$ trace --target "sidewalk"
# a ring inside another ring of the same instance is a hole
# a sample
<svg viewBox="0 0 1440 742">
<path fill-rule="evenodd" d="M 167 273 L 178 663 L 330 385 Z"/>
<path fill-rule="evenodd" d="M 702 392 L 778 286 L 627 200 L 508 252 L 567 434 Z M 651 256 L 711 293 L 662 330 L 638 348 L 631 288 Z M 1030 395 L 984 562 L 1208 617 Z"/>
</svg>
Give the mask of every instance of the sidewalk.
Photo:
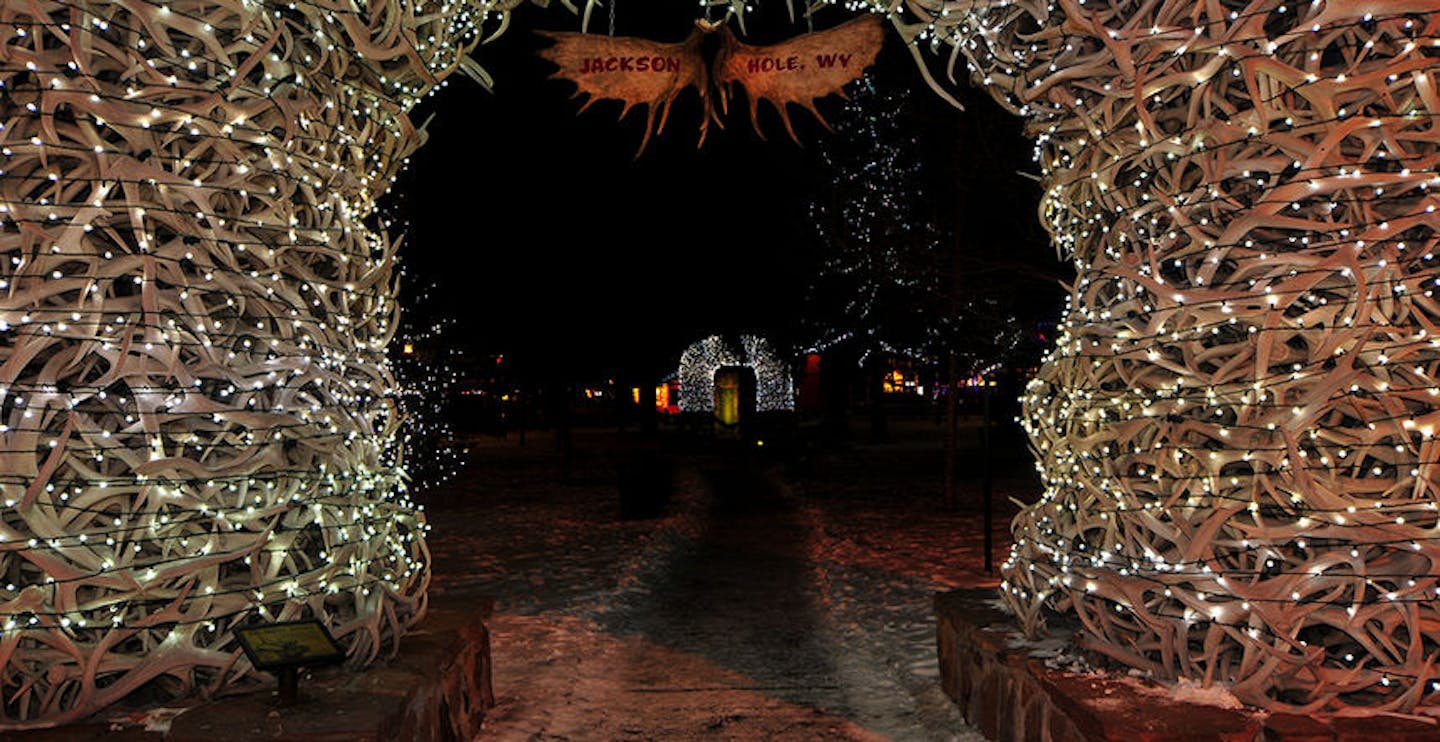
<svg viewBox="0 0 1440 742">
<path fill-rule="evenodd" d="M 596 431 L 578 434 L 568 478 L 550 440 L 532 433 L 523 449 L 514 441 L 482 440 L 471 450 L 476 464 L 461 481 L 423 497 L 431 516 L 436 589 L 451 598 L 488 593 L 498 602 L 490 625 L 497 706 L 488 716 L 480 740 L 579 739 L 978 740 L 939 688 L 932 603 L 934 592 L 960 584 L 994 583 L 977 568 L 978 518 L 974 513 L 935 513 L 939 492 L 895 491 L 922 479 L 912 456 L 893 472 L 875 470 L 893 451 L 858 449 L 821 462 L 797 490 L 780 465 L 736 452 L 676 455 L 675 497 L 662 519 L 620 521 L 615 467 L 625 454 L 626 438 Z M 922 458 L 939 454 L 922 429 L 916 439 L 893 445 Z M 845 462 L 857 462 L 871 470 L 861 478 Z"/>
<path fill-rule="evenodd" d="M 949 587 L 994 585 L 980 569 L 976 480 L 966 480 L 963 509 L 952 513 L 939 506 L 939 434 L 927 420 L 897 426 L 891 442 L 802 457 L 800 465 L 739 446 L 677 446 L 611 430 L 576 430 L 571 457 L 561 457 L 548 433 L 471 440 L 472 465 L 457 480 L 418 497 L 432 526 L 433 603 L 473 614 L 493 599 L 496 611 L 488 623 L 496 702 L 477 740 L 948 740 L 979 741 L 939 688 L 932 595 Z M 622 519 L 620 480 L 624 467 L 651 460 L 673 462 L 673 496 L 657 518 Z M 301 713 L 348 711 L 351 723 L 384 710 L 346 689 L 376 677 L 393 695 L 410 686 L 393 668 L 311 682 L 309 693 L 338 693 Z M 221 701 L 199 721 L 222 724 L 239 739 L 271 738 L 277 722 L 292 727 L 305 720 L 265 711 L 263 694 L 243 703 Z M 112 726 L 108 721 L 15 735 L 26 742 L 161 742 L 164 733 L 143 731 L 140 711 L 127 723 Z M 401 663 L 444 664 L 448 657 L 415 651 L 425 639 L 412 637 Z M 1022 478 L 998 480 L 997 496 L 1024 495 Z M 1004 553 L 1005 508 L 997 512 L 997 558 Z M 330 740 L 337 731 L 321 724 L 301 737 Z"/>
</svg>

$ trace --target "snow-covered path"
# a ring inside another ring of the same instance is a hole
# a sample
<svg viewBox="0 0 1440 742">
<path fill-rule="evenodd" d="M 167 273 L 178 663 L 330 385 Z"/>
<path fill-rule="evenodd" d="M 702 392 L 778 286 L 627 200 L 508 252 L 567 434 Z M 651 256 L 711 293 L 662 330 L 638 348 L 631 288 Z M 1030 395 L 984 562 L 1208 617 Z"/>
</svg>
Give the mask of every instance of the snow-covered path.
<svg viewBox="0 0 1440 742">
<path fill-rule="evenodd" d="M 541 443 L 526 452 L 490 450 L 485 479 L 475 478 L 431 499 L 437 593 L 458 597 L 481 593 L 497 597 L 497 614 L 491 623 L 497 705 L 480 740 L 734 739 L 979 740 L 938 688 L 931 600 L 936 589 L 969 582 L 963 565 L 937 565 L 958 579 L 934 579 L 932 561 L 953 545 L 969 516 L 925 518 L 934 528 L 902 539 L 906 554 L 888 554 L 882 534 L 866 534 L 900 514 L 868 519 L 854 498 L 821 499 L 793 491 L 781 468 L 736 452 L 677 457 L 677 494 L 664 518 L 647 521 L 618 520 L 611 459 L 599 454 L 577 463 L 567 484 L 558 481 Z"/>
</svg>

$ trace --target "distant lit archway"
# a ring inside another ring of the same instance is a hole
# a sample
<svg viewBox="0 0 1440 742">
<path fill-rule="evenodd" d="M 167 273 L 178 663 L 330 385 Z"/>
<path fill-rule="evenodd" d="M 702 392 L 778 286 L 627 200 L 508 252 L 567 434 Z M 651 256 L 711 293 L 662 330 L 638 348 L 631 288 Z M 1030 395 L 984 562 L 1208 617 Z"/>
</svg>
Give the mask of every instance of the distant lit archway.
<svg viewBox="0 0 1440 742">
<path fill-rule="evenodd" d="M 734 347 L 721 336 L 712 335 L 691 345 L 682 353 L 677 373 L 680 387 L 679 409 L 684 413 L 713 412 L 715 408 L 714 383 L 716 372 L 726 366 L 744 366 L 754 369 L 756 386 L 755 411 L 762 412 L 794 410 L 794 386 L 789 362 L 776 352 L 768 340 L 754 335 L 743 335 L 738 338 L 738 347 Z"/>
<path fill-rule="evenodd" d="M 914 0 L 880 8 L 925 65 L 959 65 L 1030 122 L 1046 187 L 1045 222 L 1079 271 L 1060 339 L 1028 394 L 1025 414 L 1048 490 L 1018 521 L 1005 595 L 1031 630 L 1048 607 L 1077 612 L 1100 652 L 1159 675 L 1229 682 L 1251 704 L 1333 708 L 1354 705 L 1408 712 L 1437 705 L 1432 659 L 1440 648 L 1436 425 L 1440 423 L 1440 350 L 1436 339 L 1436 62 L 1440 1 L 1338 2 Z M 421 139 L 407 111 L 445 76 L 460 69 L 487 78 L 467 56 L 482 34 L 503 28 L 515 3 L 93 1 L 0 3 L 0 255 L 0 630 L 5 648 L 0 725 L 20 726 L 78 719 L 148 684 L 176 694 L 221 685 L 245 671 L 230 630 L 245 623 L 314 615 L 341 637 L 356 665 L 379 657 L 423 613 L 428 573 L 422 518 L 402 488 L 391 377 L 383 353 L 395 326 L 393 246 L 374 216 L 374 202 Z"/>
</svg>

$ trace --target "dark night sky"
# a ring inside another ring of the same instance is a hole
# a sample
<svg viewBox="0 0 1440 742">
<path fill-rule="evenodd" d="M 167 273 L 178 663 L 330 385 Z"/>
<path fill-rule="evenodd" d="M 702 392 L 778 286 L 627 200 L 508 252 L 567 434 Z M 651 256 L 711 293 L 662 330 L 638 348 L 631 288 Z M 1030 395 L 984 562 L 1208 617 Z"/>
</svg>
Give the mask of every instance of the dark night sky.
<svg viewBox="0 0 1440 742">
<path fill-rule="evenodd" d="M 824 175 L 816 166 L 816 145 L 831 136 L 802 111 L 791 109 L 804 145 L 789 141 L 777 117 L 762 104 L 763 142 L 751 128 L 741 102 L 696 150 L 700 109 L 694 92 L 684 93 L 664 130 L 636 160 L 644 119 L 638 108 L 618 123 L 619 103 L 599 102 L 580 115 L 570 82 L 546 79 L 553 68 L 534 53 L 546 44 L 533 29 L 578 30 L 578 19 L 560 7 L 545 9 L 523 5 L 505 35 L 473 54 L 496 80 L 493 94 L 458 75 L 413 114 L 417 122 L 433 114 L 428 139 L 394 188 L 391 210 L 406 222 L 403 262 L 410 274 L 437 284 L 438 309 L 458 318 L 471 348 L 602 367 L 639 353 L 663 364 L 696 338 L 717 331 L 759 331 L 784 342 L 791 339 L 817 249 L 806 221 L 806 200 Z M 941 221 L 954 219 L 959 170 L 1002 187 L 960 188 L 994 202 L 974 204 L 963 212 L 987 215 L 979 228 L 972 217 L 964 233 L 979 240 L 1021 240 L 1038 265 L 1054 260 L 1034 219 L 1037 188 L 1013 173 L 1033 169 L 1018 123 L 977 95 L 967 95 L 968 113 L 960 114 L 929 91 L 891 30 L 876 71 L 882 83 L 913 89 L 912 113 L 923 148 L 933 152 L 927 189 Z M 689 3 L 632 2 L 617 4 L 617 33 L 669 42 L 688 34 L 697 8 Z M 747 21 L 749 43 L 773 43 L 805 32 L 804 21 L 791 25 L 782 3 L 769 3 Z M 958 147 L 952 131 L 962 114 L 984 133 L 984 141 Z M 833 9 L 817 17 L 817 28 L 829 27 L 850 16 Z M 604 33 L 607 16 L 598 10 L 590 31 Z M 820 102 L 821 113 L 837 110 L 838 98 Z"/>
</svg>

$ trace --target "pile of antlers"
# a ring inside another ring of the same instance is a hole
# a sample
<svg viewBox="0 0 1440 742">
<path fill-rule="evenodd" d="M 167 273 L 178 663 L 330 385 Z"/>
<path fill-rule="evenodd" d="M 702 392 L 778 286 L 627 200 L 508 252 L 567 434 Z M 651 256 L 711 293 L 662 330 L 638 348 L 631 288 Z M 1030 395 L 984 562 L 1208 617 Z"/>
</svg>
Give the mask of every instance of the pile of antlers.
<svg viewBox="0 0 1440 742">
<path fill-rule="evenodd" d="M 952 41 L 974 77 L 1029 120 L 1046 186 L 1042 217 L 1078 272 L 1056 346 L 1027 392 L 1024 417 L 1047 489 L 1018 519 L 1003 592 L 1029 631 L 1040 627 L 1046 607 L 1069 611 L 1080 620 L 1088 648 L 1156 675 L 1225 683 L 1245 702 L 1277 709 L 1408 711 L 1440 704 L 1440 512 L 1440 355 L 1437 250 L 1440 95 L 1436 90 L 1440 3 L 1235 0 L 953 2 L 934 6 L 917 0 L 912 8 L 937 19 L 933 38 Z"/>
<path fill-rule="evenodd" d="M 428 571 L 421 516 L 410 502 L 386 448 L 398 420 L 383 350 L 396 326 L 392 243 L 366 221 L 402 160 L 421 140 L 406 111 L 440 76 L 460 65 L 475 18 L 467 8 L 392 1 L 358 5 L 327 0 L 269 6 L 248 0 L 72 2 L 38 0 L 0 5 L 0 494 L 0 726 L 17 727 L 78 719 L 146 685 L 173 694 L 217 687 L 249 672 L 230 628 L 256 621 L 317 617 L 345 644 L 354 665 L 378 657 L 422 614 Z"/>
</svg>

